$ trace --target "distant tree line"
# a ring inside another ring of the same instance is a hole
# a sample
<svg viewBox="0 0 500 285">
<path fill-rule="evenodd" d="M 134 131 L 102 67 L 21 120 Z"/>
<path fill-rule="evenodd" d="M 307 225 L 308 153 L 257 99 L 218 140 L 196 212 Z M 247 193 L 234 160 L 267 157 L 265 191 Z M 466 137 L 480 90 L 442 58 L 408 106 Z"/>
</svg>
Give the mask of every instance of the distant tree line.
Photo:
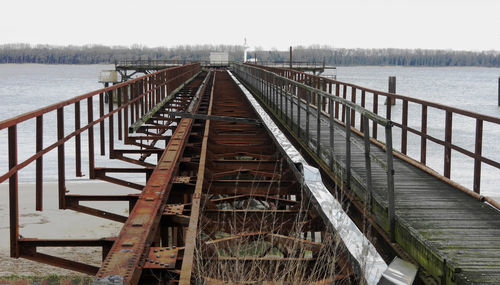
<svg viewBox="0 0 500 285">
<path fill-rule="evenodd" d="M 139 45 L 133 45 L 129 47 L 121 46 L 88 45 L 82 46 L 61 46 L 18 44 L 5 44 L 0 46 L 0 63 L 30 63 L 53 64 L 98 64 L 111 63 L 122 60 L 195 60 L 199 61 L 208 60 L 211 51 L 227 51 L 231 60 L 242 60 L 244 47 L 236 45 L 184 45 L 173 47 L 159 47 L 151 48 Z M 500 51 L 482 51 L 478 52 L 445 50 L 407 49 L 354 49 L 334 48 L 327 46 L 312 45 L 307 47 L 299 46 L 293 48 L 293 60 L 323 63 L 330 65 L 386 65 L 409 66 L 477 66 L 500 67 Z M 259 61 L 289 61 L 289 51 L 265 50 L 258 48 L 254 51 L 250 51 L 248 55 L 252 57 L 256 55 Z"/>
</svg>

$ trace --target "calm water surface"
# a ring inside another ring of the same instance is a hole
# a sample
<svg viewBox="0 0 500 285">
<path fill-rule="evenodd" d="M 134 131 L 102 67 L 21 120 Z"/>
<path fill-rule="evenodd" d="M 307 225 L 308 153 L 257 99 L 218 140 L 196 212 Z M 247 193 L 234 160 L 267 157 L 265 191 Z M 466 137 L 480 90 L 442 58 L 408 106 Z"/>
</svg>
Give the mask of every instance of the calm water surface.
<svg viewBox="0 0 500 285">
<path fill-rule="evenodd" d="M 336 79 L 377 90 L 386 91 L 389 76 L 397 76 L 397 93 L 403 95 L 431 101 L 500 118 L 500 109 L 497 105 L 499 68 L 459 67 L 455 68 L 405 67 L 338 67 Z M 99 71 L 107 69 L 113 69 L 113 65 L 0 65 L 0 121 L 66 99 L 103 87 L 97 81 Z M 455 114 L 453 120 L 453 143 L 474 152 L 475 121 Z M 452 150 L 452 179 L 471 189 L 473 176 L 473 160 Z M 500 127 L 484 123 L 483 155 L 500 162 Z M 35 147 L 34 132 L 34 119 L 32 123 L 20 124 L 19 129 L 19 161 L 25 159 L 34 154 Z M 500 171 L 482 163 L 482 194 L 496 196 L 500 196 Z M 428 121 L 428 134 L 444 139 L 444 112 L 429 108 Z M 428 166 L 441 173 L 443 168 L 443 147 L 428 141 Z M 53 181 L 57 180 L 56 151 L 52 151 L 45 160 L 44 181 Z M 44 117 L 44 144 L 54 143 L 56 137 L 55 111 L 53 116 Z M 0 174 L 5 173 L 7 168 L 7 132 L 3 129 L 0 133 Z M 66 171 L 68 179 L 74 179 L 74 143 L 70 141 L 66 146 Z M 416 135 L 408 134 L 408 154 L 418 160 L 420 156 L 420 140 Z M 420 130 L 420 106 L 409 103 L 409 125 Z M 20 181 L 34 181 L 34 167 L 30 166 L 20 172 Z M 130 166 L 118 161 L 111 161 L 96 155 L 98 166 Z M 67 123 L 65 133 L 72 132 L 73 117 L 72 108 L 68 107 L 64 109 Z M 401 104 L 397 104 L 393 109 L 393 120 L 401 121 Z M 394 144 L 396 149 L 400 149 L 400 133 L 395 127 L 394 134 Z M 83 171 L 86 172 L 86 153 L 82 151 Z M 82 150 L 86 150 L 86 135 L 82 136 Z M 367 97 L 367 106 L 372 106 L 371 98 Z M 384 114 L 383 101 L 378 109 Z M 87 121 L 82 116 L 82 123 Z"/>
</svg>

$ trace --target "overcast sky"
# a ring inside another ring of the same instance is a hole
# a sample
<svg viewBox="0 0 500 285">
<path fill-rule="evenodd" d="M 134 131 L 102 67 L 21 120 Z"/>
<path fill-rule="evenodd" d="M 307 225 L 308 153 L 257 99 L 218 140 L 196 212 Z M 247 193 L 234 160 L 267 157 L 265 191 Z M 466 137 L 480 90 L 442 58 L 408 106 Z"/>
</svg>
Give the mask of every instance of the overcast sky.
<svg viewBox="0 0 500 285">
<path fill-rule="evenodd" d="M 315 0 L 253 0 L 249 1 L 225 0 L 198 1 L 178 0 L 172 1 L 148 0 L 144 1 L 116 0 L 89 0 L 83 1 L 61 0 L 3 0 L 1 5 L 0 28 L 0 43 L 21 43 L 67 45 L 103 44 L 108 45 L 126 45 L 139 44 L 151 47 L 187 44 L 242 44 L 246 36 L 249 46 L 285 50 L 290 46 L 318 44 L 344 48 L 420 48 L 470 50 L 500 50 L 500 0 L 343 0 L 339 1 Z"/>
</svg>

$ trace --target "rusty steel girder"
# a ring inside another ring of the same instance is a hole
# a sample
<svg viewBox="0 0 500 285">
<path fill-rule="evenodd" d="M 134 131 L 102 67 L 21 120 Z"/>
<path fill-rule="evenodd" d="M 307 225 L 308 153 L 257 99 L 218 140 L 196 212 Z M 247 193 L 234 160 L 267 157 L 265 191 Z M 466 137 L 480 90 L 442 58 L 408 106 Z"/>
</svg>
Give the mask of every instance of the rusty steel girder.
<svg viewBox="0 0 500 285">
<path fill-rule="evenodd" d="M 58 148 L 60 157 L 64 158 L 63 142 L 88 130 L 90 177 L 139 190 L 139 194 L 121 195 L 76 195 L 59 191 L 61 207 L 124 223 L 118 236 L 89 240 L 43 240 L 18 237 L 17 227 L 10 233 L 14 236 L 13 256 L 23 257 L 96 276 L 93 284 L 190 284 L 198 282 L 209 284 L 248 282 L 299 282 L 311 284 L 345 283 L 354 284 L 360 282 L 346 258 L 342 243 L 325 225 L 317 212 L 302 191 L 301 175 L 297 168 L 287 160 L 286 155 L 276 144 L 243 94 L 224 69 L 198 74 L 198 65 L 185 72 L 153 74 L 115 89 L 109 88 L 95 94 L 99 99 L 99 118 L 94 120 L 92 96 L 84 97 L 89 107 L 87 126 L 81 128 L 78 114 L 75 119 L 75 133 L 65 137 L 63 133 L 59 135 L 59 142 L 45 149 L 40 148 L 27 164 L 40 158 L 51 149 Z M 103 266 L 98 267 L 36 252 L 38 247 L 102 247 Z M 110 157 L 140 166 L 140 168 L 95 167 L 93 125 L 99 126 L 100 138 L 99 153 L 105 154 L 104 120 L 109 122 L 108 148 Z M 11 171 L 0 178 L 11 180 L 11 203 L 17 203 L 17 182 L 16 171 L 23 167 L 16 159 L 16 124 L 7 125 L 3 121 L 0 126 L 9 127 L 11 154 Z M 128 217 L 81 205 L 82 201 L 127 201 L 131 212 Z M 143 173 L 146 177 L 146 185 L 111 176 L 117 173 Z M 111 105 L 106 111 L 102 102 L 107 91 L 118 95 L 118 108 Z M 114 146 L 115 132 L 114 118 L 118 120 L 118 138 L 137 149 L 119 149 Z M 167 100 L 167 91 L 180 86 L 177 95 Z M 64 164 L 60 171 L 60 187 L 64 187 Z M 156 164 L 146 159 L 153 155 L 157 156 Z M 17 215 L 11 215 L 12 224 L 17 224 Z M 131 92 L 135 96 L 122 96 Z"/>
<path fill-rule="evenodd" d="M 186 225 L 189 217 L 189 224 L 185 239 L 184 254 L 179 279 L 173 279 L 180 284 L 191 284 L 204 282 L 204 284 L 282 282 L 289 282 L 326 284 L 335 282 L 353 284 L 358 282 L 342 251 L 340 242 L 331 236 L 318 214 L 301 191 L 300 174 L 285 158 L 267 132 L 261 127 L 250 122 L 259 119 L 237 86 L 225 71 L 218 71 L 215 76 L 213 92 L 206 121 L 196 185 L 192 203 L 185 204 L 170 220 Z M 210 116 L 232 116 L 247 119 L 238 121 L 209 120 Z M 325 271 L 322 263 L 333 265 L 327 274 L 316 274 Z M 300 275 L 285 273 L 292 268 Z M 249 247 L 259 252 L 248 253 Z"/>
<path fill-rule="evenodd" d="M 86 133 L 88 138 L 88 151 L 89 179 L 97 178 L 133 188 L 139 188 L 139 184 L 107 176 L 106 173 L 124 173 L 139 172 L 150 176 L 156 164 L 142 162 L 143 168 L 104 168 L 95 166 L 95 154 L 94 127 L 98 126 L 100 134 L 99 145 L 100 155 L 106 155 L 106 139 L 109 157 L 135 163 L 142 161 L 123 155 L 128 154 L 136 155 L 158 153 L 160 148 L 152 146 L 143 149 L 127 150 L 115 149 L 116 139 L 126 142 L 129 138 L 128 124 L 149 111 L 159 102 L 163 100 L 186 82 L 192 81 L 200 71 L 199 63 L 168 69 L 83 95 L 0 122 L 0 130 L 8 128 L 9 171 L 0 175 L 0 183 L 9 180 L 9 209 L 11 256 L 15 258 L 20 257 L 64 268 L 93 275 L 97 273 L 99 267 L 68 259 L 37 252 L 39 247 L 101 247 L 105 257 L 114 242 L 114 237 L 104 237 L 104 239 L 38 239 L 34 237 L 27 238 L 19 236 L 18 189 L 18 173 L 31 163 L 36 163 L 36 210 L 43 211 L 43 162 L 49 152 L 57 148 L 58 190 L 59 208 L 73 210 L 119 222 L 125 222 L 127 217 L 87 206 L 80 205 L 80 201 L 128 201 L 131 209 L 138 199 L 138 195 L 74 195 L 66 193 L 66 182 L 65 147 L 69 140 L 75 140 L 75 164 L 76 176 L 82 176 L 82 154 L 81 135 Z M 23 161 L 18 161 L 19 144 L 17 138 L 17 130 L 31 123 L 36 125 L 36 152 Z M 57 141 L 45 146 L 43 144 L 43 117 L 56 113 L 57 123 Z M 74 131 L 68 134 L 64 132 L 65 120 L 64 111 L 74 106 Z M 82 114 L 80 106 L 86 103 L 87 123 L 82 126 Z M 105 95 L 113 98 L 117 101 L 111 100 L 106 109 L 104 99 Z M 172 107 L 174 111 L 186 111 L 180 104 L 182 108 Z M 108 133 L 104 132 L 105 123 L 108 123 Z M 99 105 L 94 109 L 95 100 Z M 160 136 L 159 132 L 152 136 Z M 100 115 L 94 117 L 96 112 Z"/>
</svg>

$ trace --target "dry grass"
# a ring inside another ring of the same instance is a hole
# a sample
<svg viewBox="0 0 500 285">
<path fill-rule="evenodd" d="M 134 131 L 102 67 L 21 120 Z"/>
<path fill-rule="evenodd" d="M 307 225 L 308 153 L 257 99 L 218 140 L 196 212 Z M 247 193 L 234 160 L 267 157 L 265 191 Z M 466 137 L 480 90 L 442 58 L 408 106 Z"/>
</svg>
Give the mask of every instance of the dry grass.
<svg viewBox="0 0 500 285">
<path fill-rule="evenodd" d="M 351 272 L 344 255 L 345 249 L 338 234 L 324 231 L 312 232 L 305 228 L 314 223 L 322 223 L 312 204 L 303 197 L 292 195 L 279 197 L 296 201 L 295 206 L 274 201 L 272 197 L 251 197 L 217 205 L 218 209 L 233 210 L 228 214 L 219 214 L 211 220 L 204 216 L 213 205 L 206 201 L 216 198 L 228 197 L 232 195 L 210 195 L 210 186 L 201 210 L 201 220 L 198 230 L 199 234 L 195 251 L 195 265 L 194 274 L 198 284 L 214 282 L 228 282 L 242 284 L 262 284 L 270 282 L 277 284 L 351 284 L 352 278 L 344 279 L 346 272 Z M 254 210 L 294 210 L 298 213 L 290 220 L 280 219 L 279 213 L 268 211 L 255 214 Z M 272 178 L 255 175 L 251 178 L 258 181 L 280 177 L 283 170 L 282 162 L 277 164 Z M 238 174 L 238 179 L 248 179 L 247 174 Z M 224 229 L 215 227 L 216 222 L 225 224 Z M 258 187 L 257 181 L 252 189 Z M 279 187 L 279 184 L 268 187 Z M 233 186 L 237 189 L 238 183 Z"/>
</svg>

